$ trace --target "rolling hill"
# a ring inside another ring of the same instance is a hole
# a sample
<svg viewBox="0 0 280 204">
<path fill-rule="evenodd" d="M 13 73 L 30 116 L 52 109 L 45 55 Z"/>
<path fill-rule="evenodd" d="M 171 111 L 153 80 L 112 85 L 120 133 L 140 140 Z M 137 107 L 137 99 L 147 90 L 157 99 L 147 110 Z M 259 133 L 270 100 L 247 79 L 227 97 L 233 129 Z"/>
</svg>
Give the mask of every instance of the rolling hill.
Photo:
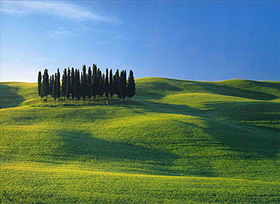
<svg viewBox="0 0 280 204">
<path fill-rule="evenodd" d="M 108 103 L 101 100 L 97 103 L 87 101 L 54 103 L 52 99 L 44 103 L 37 95 L 37 83 L 23 83 L 1 82 L 1 108 L 0 112 L 1 144 L 1 202 L 7 203 L 167 203 L 280 203 L 280 192 L 280 83 L 243 80 L 231 80 L 216 82 L 205 82 L 189 81 L 161 78 L 145 78 L 136 80 L 136 95 L 130 100 L 123 102 L 115 99 Z"/>
</svg>

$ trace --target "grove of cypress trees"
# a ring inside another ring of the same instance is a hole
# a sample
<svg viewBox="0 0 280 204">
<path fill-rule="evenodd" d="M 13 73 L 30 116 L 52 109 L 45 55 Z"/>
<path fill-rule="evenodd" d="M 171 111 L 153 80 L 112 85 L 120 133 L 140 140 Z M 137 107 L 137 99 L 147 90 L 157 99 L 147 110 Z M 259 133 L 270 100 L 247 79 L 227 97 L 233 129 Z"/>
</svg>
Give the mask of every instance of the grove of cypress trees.
<svg viewBox="0 0 280 204">
<path fill-rule="evenodd" d="M 42 92 L 41 94 L 42 90 L 42 78 L 41 71 L 39 71 L 38 74 L 38 94 L 41 98 L 42 96 Z"/>
<path fill-rule="evenodd" d="M 58 67 L 57 72 L 49 77 L 47 68 L 44 71 L 43 77 L 41 71 L 38 72 L 38 92 L 39 96 L 48 98 L 46 97 L 50 94 L 54 98 L 55 102 L 61 96 L 68 99 L 70 98 L 79 100 L 81 97 L 85 100 L 87 97 L 90 100 L 92 96 L 96 98 L 96 95 L 100 97 L 104 96 L 108 99 L 109 95 L 112 99 L 115 93 L 120 99 L 124 100 L 127 97 L 133 97 L 135 94 L 135 83 L 132 69 L 130 70 L 128 79 L 127 81 L 126 74 L 126 70 L 122 70 L 120 74 L 118 68 L 113 76 L 112 69 L 106 68 L 106 72 L 105 74 L 93 63 L 93 68 L 89 67 L 87 72 L 86 65 L 83 65 L 81 73 L 78 69 L 74 69 L 74 67 L 63 70 L 62 81 L 61 85 L 60 78 L 60 73 Z"/>
<path fill-rule="evenodd" d="M 134 79 L 133 72 L 134 71 L 130 70 L 128 78 L 127 91 L 126 95 L 130 98 L 134 96 L 135 94 L 135 83 Z"/>
</svg>

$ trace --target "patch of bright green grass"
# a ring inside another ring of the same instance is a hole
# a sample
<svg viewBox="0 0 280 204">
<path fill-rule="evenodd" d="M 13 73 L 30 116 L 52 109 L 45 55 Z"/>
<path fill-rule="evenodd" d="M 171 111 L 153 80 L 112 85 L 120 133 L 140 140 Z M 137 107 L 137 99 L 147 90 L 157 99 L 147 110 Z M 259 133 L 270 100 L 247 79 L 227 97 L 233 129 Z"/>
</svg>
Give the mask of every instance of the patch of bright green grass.
<svg viewBox="0 0 280 204">
<path fill-rule="evenodd" d="M 251 203 L 280 202 L 279 148 L 280 144 L 279 125 L 279 82 L 259 82 L 240 80 L 232 80 L 221 82 L 199 82 L 157 78 L 136 79 L 137 94 L 133 99 L 122 102 L 115 98 L 111 102 L 101 98 L 96 101 L 65 101 L 55 102 L 49 98 L 47 102 L 42 102 L 36 92 L 36 84 L 14 83 L 1 83 L 1 108 L 0 112 L 1 150 L 1 202 L 6 203 L 65 203 L 69 202 L 86 203 L 191 203 L 228 202 Z M 3 101 L 2 96 L 9 96 Z"/>
</svg>

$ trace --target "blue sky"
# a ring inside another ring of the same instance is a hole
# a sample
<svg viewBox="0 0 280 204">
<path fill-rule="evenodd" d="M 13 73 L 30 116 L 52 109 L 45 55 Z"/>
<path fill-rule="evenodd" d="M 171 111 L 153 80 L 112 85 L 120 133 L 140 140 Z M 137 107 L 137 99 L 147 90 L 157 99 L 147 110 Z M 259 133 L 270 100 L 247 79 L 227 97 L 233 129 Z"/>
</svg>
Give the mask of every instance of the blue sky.
<svg viewBox="0 0 280 204">
<path fill-rule="evenodd" d="M 36 82 L 38 71 L 47 68 L 51 74 L 58 68 L 73 67 L 81 69 L 83 63 L 90 67 L 94 62 L 104 71 L 107 67 L 114 70 L 119 69 L 133 70 L 136 78 L 155 76 L 191 80 L 215 81 L 229 79 L 280 80 L 280 2 L 274 1 L 234 1 L 136 1 L 132 2 L 121 1 L 9 1 L 1 0 L 1 81 L 17 81 Z"/>
</svg>

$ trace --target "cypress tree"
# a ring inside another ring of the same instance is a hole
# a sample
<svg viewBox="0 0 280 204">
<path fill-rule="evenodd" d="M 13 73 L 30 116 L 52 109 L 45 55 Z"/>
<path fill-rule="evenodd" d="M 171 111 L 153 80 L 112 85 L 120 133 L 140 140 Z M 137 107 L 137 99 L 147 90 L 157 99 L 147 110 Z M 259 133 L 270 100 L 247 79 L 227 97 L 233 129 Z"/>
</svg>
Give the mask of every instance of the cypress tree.
<svg viewBox="0 0 280 204">
<path fill-rule="evenodd" d="M 54 76 L 53 73 L 50 77 L 49 84 L 50 82 L 50 94 L 53 98 L 53 88 L 54 90 L 53 84 L 54 80 Z"/>
<path fill-rule="evenodd" d="M 92 88 L 91 92 L 93 97 L 96 97 L 97 93 L 98 95 L 97 88 L 98 90 L 97 86 L 98 82 L 97 84 L 98 79 L 97 81 L 98 77 L 97 71 L 97 67 L 94 63 L 93 65 L 92 80 L 92 84 L 91 88 Z"/>
<path fill-rule="evenodd" d="M 109 78 L 108 73 L 108 68 L 106 68 L 106 74 L 105 78 L 104 87 L 105 94 L 108 100 L 109 92 L 109 80 L 108 76 Z"/>
<path fill-rule="evenodd" d="M 54 75 L 52 75 L 52 80 L 51 78 L 52 84 L 52 95 L 55 101 L 56 101 L 56 98 L 58 98 L 58 78 L 57 73 Z"/>
<path fill-rule="evenodd" d="M 130 70 L 128 78 L 127 91 L 126 95 L 130 98 L 134 96 L 135 94 L 135 83 L 134 79 L 133 72 L 134 71 Z"/>
<path fill-rule="evenodd" d="M 60 76 L 59 67 L 57 70 L 57 83 L 56 81 L 57 85 L 57 98 L 59 99 L 61 94 L 60 85 Z"/>
<path fill-rule="evenodd" d="M 42 88 L 42 78 L 41 71 L 39 71 L 38 74 L 38 94 L 41 98 L 42 96 L 41 90 Z"/>
<path fill-rule="evenodd" d="M 67 72 L 66 87 L 66 96 L 68 100 L 70 98 L 71 88 L 71 79 L 70 74 L 70 70 L 69 67 Z"/>
<path fill-rule="evenodd" d="M 81 80 L 82 80 L 81 89 L 82 89 L 81 92 L 82 92 L 81 94 L 84 100 L 85 100 L 87 93 L 87 83 L 86 79 L 87 81 L 86 69 L 86 65 L 83 65 L 82 73 L 81 77 L 82 75 Z"/>
<path fill-rule="evenodd" d="M 45 96 L 47 97 L 49 93 L 49 88 L 50 90 L 49 85 L 49 79 L 48 70 L 46 69 L 45 68 L 43 76 L 42 91 L 42 96 L 45 97 Z"/>
<path fill-rule="evenodd" d="M 126 88 L 127 84 L 126 79 L 126 72 L 127 71 L 123 70 L 121 72 L 119 83 L 119 88 L 120 90 L 119 97 L 122 98 L 123 101 L 126 97 Z"/>
<path fill-rule="evenodd" d="M 119 70 L 117 69 L 115 74 L 114 77 L 113 82 L 114 80 L 114 93 L 117 94 L 118 97 L 121 98 L 120 95 L 120 89 L 119 82 L 120 78 L 119 74 Z"/>
<path fill-rule="evenodd" d="M 91 83 L 92 76 L 91 67 L 88 68 L 87 83 L 88 83 L 87 86 L 88 86 L 87 89 L 87 96 L 90 101 L 91 95 L 92 85 L 92 81 Z"/>
<path fill-rule="evenodd" d="M 100 96 L 102 96 L 102 84 L 103 86 L 102 81 L 102 73 L 100 69 L 98 68 L 97 72 L 96 83 L 96 94 Z"/>
<path fill-rule="evenodd" d="M 62 79 L 62 87 L 61 92 L 62 98 L 63 96 L 65 101 L 66 93 L 67 79 L 67 72 L 66 67 L 63 72 Z"/>
<path fill-rule="evenodd" d="M 70 91 L 72 99 L 76 98 L 75 97 L 75 72 L 73 67 L 72 66 L 71 72 L 70 87 Z"/>
<path fill-rule="evenodd" d="M 75 71 L 75 95 L 76 99 L 80 100 L 80 99 L 82 95 L 81 85 L 80 78 L 80 72 L 77 68 Z"/>
<path fill-rule="evenodd" d="M 110 80 L 109 85 L 109 90 L 111 98 L 113 97 L 114 93 L 114 85 L 113 78 L 112 69 L 110 69 L 109 80 Z"/>
<path fill-rule="evenodd" d="M 103 96 L 105 94 L 106 90 L 105 91 L 106 83 L 106 79 L 105 74 L 102 74 L 101 83 L 101 96 Z"/>
</svg>

